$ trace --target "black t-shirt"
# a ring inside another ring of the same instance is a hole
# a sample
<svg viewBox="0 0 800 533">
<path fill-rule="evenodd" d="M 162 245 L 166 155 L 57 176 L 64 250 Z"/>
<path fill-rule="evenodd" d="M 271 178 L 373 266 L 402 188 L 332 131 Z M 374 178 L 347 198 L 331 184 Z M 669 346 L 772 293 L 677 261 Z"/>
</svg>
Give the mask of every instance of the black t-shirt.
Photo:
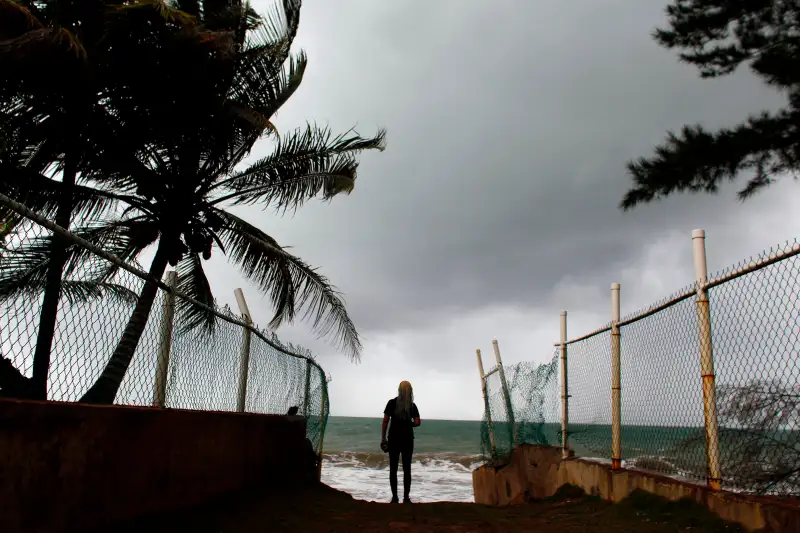
<svg viewBox="0 0 800 533">
<path fill-rule="evenodd" d="M 414 435 L 412 423 L 410 419 L 396 418 L 395 413 L 397 398 L 389 400 L 384 411 L 385 415 L 389 416 L 391 421 L 388 433 L 388 439 L 397 441 L 414 439 Z M 419 412 L 415 403 L 412 403 L 411 412 L 411 418 L 416 419 L 420 418 Z"/>
</svg>

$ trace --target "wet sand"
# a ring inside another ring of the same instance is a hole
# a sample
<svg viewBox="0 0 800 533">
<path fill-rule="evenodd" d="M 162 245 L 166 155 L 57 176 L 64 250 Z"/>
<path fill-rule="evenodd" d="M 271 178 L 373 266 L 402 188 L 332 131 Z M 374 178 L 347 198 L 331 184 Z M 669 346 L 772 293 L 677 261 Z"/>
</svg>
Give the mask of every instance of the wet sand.
<svg viewBox="0 0 800 533">
<path fill-rule="evenodd" d="M 690 531 L 694 533 L 741 531 L 738 527 L 723 522 L 709 512 L 690 502 L 672 503 L 641 492 L 616 506 L 582 494 L 574 489 L 564 489 L 561 494 L 547 500 L 501 509 L 466 503 L 390 504 L 359 501 L 342 492 L 320 485 L 313 488 L 280 492 L 252 490 L 226 496 L 198 507 L 164 515 L 150 517 L 131 523 L 109 527 L 104 530 L 122 533 L 173 533 L 177 532 L 212 533 L 305 532 L 309 533 L 434 532 L 491 533 L 508 532 L 584 533 L 593 532 L 627 532 L 644 533 Z"/>
</svg>

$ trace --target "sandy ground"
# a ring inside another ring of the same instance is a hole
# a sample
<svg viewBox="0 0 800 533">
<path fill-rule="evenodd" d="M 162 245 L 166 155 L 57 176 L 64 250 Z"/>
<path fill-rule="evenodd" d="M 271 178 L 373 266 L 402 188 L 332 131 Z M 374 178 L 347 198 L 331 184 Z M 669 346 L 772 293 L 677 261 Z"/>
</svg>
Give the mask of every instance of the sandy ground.
<svg viewBox="0 0 800 533">
<path fill-rule="evenodd" d="M 398 505 L 357 501 L 346 494 L 322 485 L 314 488 L 278 494 L 266 491 L 249 491 L 221 498 L 199 507 L 161 516 L 156 516 L 123 525 L 116 525 L 105 530 L 120 533 L 181 532 L 212 533 L 306 532 L 310 533 L 381 532 L 413 533 L 420 532 L 471 532 L 475 533 L 502 532 L 629 532 L 644 533 L 690 531 L 695 533 L 741 531 L 738 527 L 723 522 L 707 511 L 689 502 L 670 503 L 643 493 L 636 494 L 618 505 L 613 505 L 568 489 L 555 497 L 537 502 L 503 509 L 491 508 L 475 504 L 441 503 Z"/>
</svg>

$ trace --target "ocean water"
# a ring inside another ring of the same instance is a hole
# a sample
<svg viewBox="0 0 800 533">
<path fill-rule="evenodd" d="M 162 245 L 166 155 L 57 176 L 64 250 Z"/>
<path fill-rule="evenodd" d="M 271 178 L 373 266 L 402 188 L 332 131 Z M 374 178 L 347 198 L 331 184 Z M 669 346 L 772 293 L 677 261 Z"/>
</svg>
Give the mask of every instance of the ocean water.
<svg viewBox="0 0 800 533">
<path fill-rule="evenodd" d="M 447 501 L 473 502 L 471 471 L 483 462 L 480 443 L 481 421 L 423 420 L 422 426 L 415 429 L 415 452 L 412 465 L 412 499 L 421 502 Z M 379 449 L 382 418 L 330 417 L 325 435 L 322 478 L 325 483 L 363 500 L 388 501 L 391 497 L 388 479 L 388 456 Z M 795 473 L 777 484 L 763 485 L 764 476 L 789 465 L 800 465 L 800 431 L 771 431 L 763 433 L 720 427 L 720 455 L 724 488 L 735 491 L 766 491 L 770 494 L 797 494 L 800 489 L 800 474 Z M 678 479 L 703 483 L 706 477 L 706 465 L 704 431 L 702 427 L 630 426 L 622 426 L 623 467 L 657 472 Z M 570 428 L 570 445 L 576 456 L 607 462 L 611 455 L 611 426 L 601 424 L 573 424 Z M 522 441 L 543 443 L 559 446 L 559 424 L 519 424 L 519 434 Z M 505 423 L 494 423 L 497 450 L 506 453 L 510 448 L 513 434 Z M 397 477 L 402 488 L 402 470 Z"/>
<path fill-rule="evenodd" d="M 471 471 L 481 463 L 480 450 L 480 421 L 456 421 L 423 419 L 422 425 L 415 429 L 415 447 L 412 465 L 412 481 L 411 498 L 419 503 L 439 501 L 473 502 Z M 388 455 L 380 450 L 381 418 L 329 417 L 325 435 L 323 459 L 322 481 L 330 486 L 346 492 L 358 499 L 373 501 L 388 501 L 391 497 L 389 485 Z M 398 476 L 398 485 L 401 493 L 403 473 L 400 466 Z"/>
</svg>

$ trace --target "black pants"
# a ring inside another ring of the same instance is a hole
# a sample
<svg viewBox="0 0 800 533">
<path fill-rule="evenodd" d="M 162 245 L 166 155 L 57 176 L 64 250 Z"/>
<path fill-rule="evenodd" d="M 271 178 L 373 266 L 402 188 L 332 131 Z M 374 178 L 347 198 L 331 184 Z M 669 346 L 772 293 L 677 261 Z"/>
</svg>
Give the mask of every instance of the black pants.
<svg viewBox="0 0 800 533">
<path fill-rule="evenodd" d="M 411 461 L 414 445 L 413 438 L 412 440 L 396 443 L 393 446 L 390 440 L 389 456 L 390 460 L 390 484 L 393 497 L 397 497 L 397 479 L 398 465 L 401 454 L 402 458 L 404 481 L 404 497 L 408 497 L 410 492 L 411 480 Z"/>
</svg>

